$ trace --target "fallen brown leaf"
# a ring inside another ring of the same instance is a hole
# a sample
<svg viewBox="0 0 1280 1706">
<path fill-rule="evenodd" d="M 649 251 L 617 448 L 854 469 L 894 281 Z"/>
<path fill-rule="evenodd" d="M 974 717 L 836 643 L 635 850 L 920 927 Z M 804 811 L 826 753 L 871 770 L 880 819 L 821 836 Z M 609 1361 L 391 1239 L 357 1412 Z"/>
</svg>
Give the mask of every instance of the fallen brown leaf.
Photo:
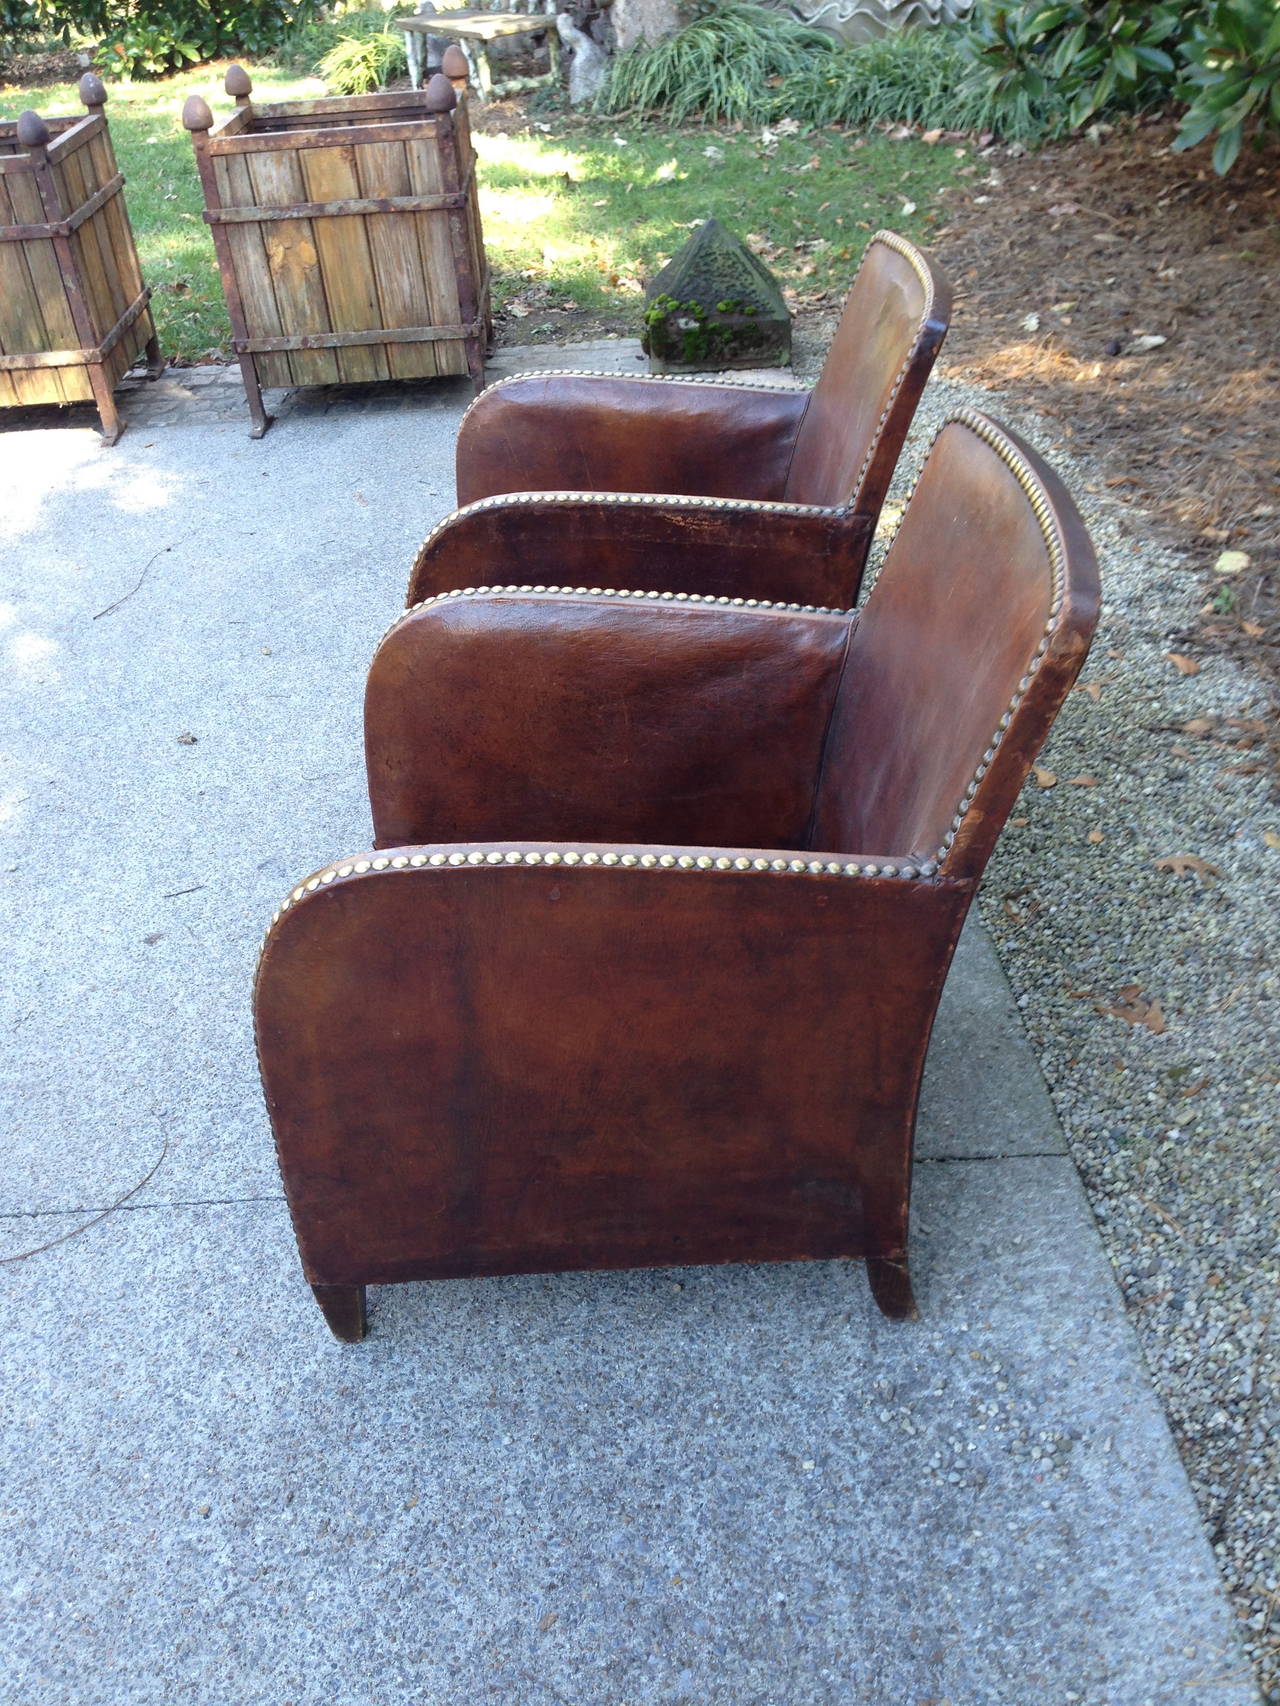
<svg viewBox="0 0 1280 1706">
<path fill-rule="evenodd" d="M 1280 850 L 1280 834 L 1273 831 L 1265 831 L 1263 838 L 1266 845 L 1273 850 Z"/>
<path fill-rule="evenodd" d="M 1250 638 L 1259 639 L 1265 635 L 1265 625 L 1242 619 L 1240 625 L 1243 632 Z"/>
<path fill-rule="evenodd" d="M 1171 653 L 1165 654 L 1178 671 L 1185 676 L 1193 676 L 1199 673 L 1201 666 L 1197 660 L 1183 654 Z"/>
<path fill-rule="evenodd" d="M 1098 785 L 1095 777 L 1089 774 L 1083 774 L 1066 780 L 1066 785 L 1090 788 Z"/>
<path fill-rule="evenodd" d="M 540 1632 L 547 1632 L 558 1620 L 558 1614 L 553 1611 L 547 1611 L 540 1620 L 537 1627 Z"/>
<path fill-rule="evenodd" d="M 1202 738 L 1210 735 L 1216 726 L 1215 719 L 1208 717 L 1196 717 L 1182 725 L 1182 732 L 1197 738 Z"/>
<path fill-rule="evenodd" d="M 1030 818 L 1026 817 L 1017 817 L 1009 820 L 1011 827 L 1027 827 L 1030 823 Z"/>
<path fill-rule="evenodd" d="M 1178 877 L 1194 874 L 1203 881 L 1211 877 L 1219 877 L 1223 874 L 1219 868 L 1198 856 L 1187 854 L 1179 854 L 1158 858 L 1153 861 L 1154 868 L 1171 872 Z"/>
<path fill-rule="evenodd" d="M 1096 1003 L 1096 1010 L 1101 1014 L 1116 1017 L 1131 1025 L 1144 1027 L 1157 1035 L 1163 1034 L 1167 1028 L 1159 999 L 1151 1000 L 1142 993 L 1141 985 L 1128 985 L 1118 991 L 1111 1005 Z"/>
<path fill-rule="evenodd" d="M 1039 766 L 1034 766 L 1033 772 L 1036 785 L 1042 789 L 1049 789 L 1056 786 L 1058 778 L 1054 772 Z"/>
<path fill-rule="evenodd" d="M 1097 845 L 1102 843 L 1104 839 L 1104 834 L 1101 830 L 1094 829 L 1088 833 L 1087 839 L 1090 844 Z"/>
</svg>

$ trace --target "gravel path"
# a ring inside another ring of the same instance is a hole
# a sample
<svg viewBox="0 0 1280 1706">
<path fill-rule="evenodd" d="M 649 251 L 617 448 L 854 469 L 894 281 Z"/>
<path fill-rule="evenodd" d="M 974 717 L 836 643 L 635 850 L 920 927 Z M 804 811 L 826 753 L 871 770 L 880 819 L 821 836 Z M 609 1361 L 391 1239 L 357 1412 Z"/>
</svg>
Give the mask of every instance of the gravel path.
<svg viewBox="0 0 1280 1706">
<path fill-rule="evenodd" d="M 1200 605 L 1201 589 L 1181 559 L 1144 539 L 1143 515 L 1110 498 L 1099 470 L 1072 458 L 1047 422 L 1019 411 L 1012 398 L 942 381 L 929 388 L 893 494 L 900 501 L 938 424 L 961 403 L 980 407 L 1015 428 L 1053 462 L 1080 504 L 1100 555 L 1105 605 L 1091 657 L 989 868 L 980 901 L 1040 1060 L 1240 1619 L 1264 1695 L 1280 1699 L 1280 1327 L 1272 1328 L 1280 1276 L 1280 1175 L 1276 1134 L 1280 1109 L 1280 808 L 1258 726 L 1267 713 L 1264 689 L 1229 660 L 1208 657 L 1196 674 L 1183 674 L 1169 656 Z M 802 340 L 798 370 L 811 377 L 826 339 Z"/>
</svg>

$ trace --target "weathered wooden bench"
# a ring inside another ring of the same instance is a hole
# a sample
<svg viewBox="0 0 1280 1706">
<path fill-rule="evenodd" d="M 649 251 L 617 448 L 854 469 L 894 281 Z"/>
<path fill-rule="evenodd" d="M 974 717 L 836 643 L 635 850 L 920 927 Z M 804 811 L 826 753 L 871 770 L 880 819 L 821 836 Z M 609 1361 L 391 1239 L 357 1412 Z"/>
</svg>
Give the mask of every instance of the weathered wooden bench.
<svg viewBox="0 0 1280 1706">
<path fill-rule="evenodd" d="M 438 37 L 457 42 L 467 59 L 471 85 L 484 101 L 559 83 L 559 43 L 554 16 L 542 11 L 538 0 L 517 0 L 507 9 L 436 10 L 431 0 L 425 0 L 415 15 L 394 20 L 396 26 L 405 32 L 411 87 L 420 88 L 427 64 L 429 37 Z M 513 41 L 523 37 L 544 37 L 549 63 L 546 72 L 521 76 L 496 76 L 490 53 L 496 43 Z"/>
</svg>

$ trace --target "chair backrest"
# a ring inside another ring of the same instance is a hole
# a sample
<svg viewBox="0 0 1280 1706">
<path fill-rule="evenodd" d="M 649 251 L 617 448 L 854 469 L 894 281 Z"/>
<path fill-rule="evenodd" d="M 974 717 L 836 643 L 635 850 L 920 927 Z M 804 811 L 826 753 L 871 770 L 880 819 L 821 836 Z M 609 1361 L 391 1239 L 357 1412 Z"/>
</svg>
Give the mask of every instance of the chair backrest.
<svg viewBox="0 0 1280 1706">
<path fill-rule="evenodd" d="M 1025 445 L 982 415 L 965 409 L 942 427 L 854 632 L 831 725 L 815 820 L 813 847 L 905 857 L 951 876 L 977 878 L 1052 723 L 1085 660 L 1098 614 L 1100 589 L 1094 552 L 1075 506 L 1057 478 Z"/>
<path fill-rule="evenodd" d="M 882 231 L 873 236 L 845 303 L 843 315 L 799 430 L 783 496 L 787 502 L 853 508 L 879 514 L 914 412 L 949 325 L 953 295 L 947 277 L 921 250 L 892 232 Z"/>
</svg>

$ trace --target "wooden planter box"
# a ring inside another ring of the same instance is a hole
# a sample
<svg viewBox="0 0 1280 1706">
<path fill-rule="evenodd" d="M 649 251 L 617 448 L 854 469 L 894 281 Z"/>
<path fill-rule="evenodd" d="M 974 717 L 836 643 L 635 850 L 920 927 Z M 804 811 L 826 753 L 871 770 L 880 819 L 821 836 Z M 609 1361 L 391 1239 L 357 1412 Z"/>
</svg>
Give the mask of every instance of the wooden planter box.
<svg viewBox="0 0 1280 1706">
<path fill-rule="evenodd" d="M 248 75 L 233 65 L 225 82 L 239 109 L 215 130 L 209 106 L 196 96 L 187 101 L 182 120 L 191 133 L 251 417 L 251 436 L 260 437 L 269 423 L 260 391 L 269 388 L 469 374 L 479 391 L 491 328 L 488 284 L 466 112 L 448 79 L 438 75 L 424 90 L 266 105 L 254 105 Z"/>
<path fill-rule="evenodd" d="M 95 401 L 106 443 L 114 443 L 123 429 L 112 396 L 118 381 L 145 348 L 152 378 L 160 373 L 162 362 L 121 190 L 122 184 L 103 111 L 107 91 L 91 73 L 80 81 L 80 96 L 88 109 L 87 116 L 42 118 L 28 110 L 14 123 L 0 123 L 0 406 Z"/>
</svg>

